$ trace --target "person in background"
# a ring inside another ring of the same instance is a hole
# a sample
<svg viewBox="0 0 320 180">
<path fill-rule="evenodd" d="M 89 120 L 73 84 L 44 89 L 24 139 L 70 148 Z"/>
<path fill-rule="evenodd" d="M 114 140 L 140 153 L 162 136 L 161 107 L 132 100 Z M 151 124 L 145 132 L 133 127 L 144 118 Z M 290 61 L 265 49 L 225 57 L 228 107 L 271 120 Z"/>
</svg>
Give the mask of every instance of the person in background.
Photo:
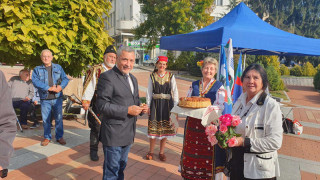
<svg viewBox="0 0 320 180">
<path fill-rule="evenodd" d="M 235 128 L 236 133 L 243 135 L 237 138 L 237 144 L 232 149 L 231 161 L 229 161 L 230 167 L 230 180 L 247 179 L 266 179 L 271 180 L 280 175 L 277 150 L 281 149 L 283 135 L 282 120 L 282 115 L 279 104 L 271 97 L 265 91 L 269 84 L 266 71 L 263 67 L 258 64 L 250 64 L 245 70 L 241 78 L 244 91 L 233 106 L 232 114 L 240 116 L 242 123 Z"/>
<path fill-rule="evenodd" d="M 41 107 L 40 102 L 40 97 L 38 91 L 38 89 L 34 87 L 34 95 L 31 102 L 32 110 L 31 108 L 30 115 L 33 122 L 33 125 L 29 128 L 33 129 L 39 127 L 39 123 L 36 116 L 36 110 Z"/>
<path fill-rule="evenodd" d="M 181 163 L 181 174 L 184 179 L 195 179 L 199 180 L 210 179 L 222 179 L 223 172 L 222 174 L 224 164 L 220 163 L 226 159 L 225 158 L 224 150 L 216 146 L 212 147 L 211 143 L 209 142 L 205 133 L 205 127 L 201 123 L 201 119 L 197 119 L 192 117 L 187 117 L 185 126 L 183 147 Z M 215 75 L 219 66 L 217 60 L 211 57 L 207 57 L 203 60 L 203 64 L 201 66 L 202 76 L 201 80 L 193 81 L 187 96 L 189 97 L 194 96 L 209 98 L 211 99 L 211 103 L 222 111 L 224 108 L 225 90 L 222 83 L 214 78 Z"/>
<path fill-rule="evenodd" d="M 126 166 L 131 145 L 132 145 L 135 137 L 137 116 L 142 113 L 146 113 L 148 109 L 148 105 L 140 105 L 139 93 L 137 80 L 130 72 L 133 68 L 135 61 L 135 52 L 131 47 L 123 46 L 118 50 L 117 55 L 116 65 L 110 70 L 101 74 L 97 86 L 97 98 L 96 103 L 101 119 L 101 124 L 100 139 L 103 145 L 104 154 L 103 177 L 104 180 L 124 180 L 124 171 Z"/>
<path fill-rule="evenodd" d="M 41 110 L 43 122 L 44 134 L 44 138 L 42 142 L 41 141 L 41 146 L 47 146 L 52 139 L 51 130 L 51 114 L 53 113 L 55 120 L 55 137 L 57 142 L 62 145 L 66 145 L 66 141 L 63 138 L 64 129 L 63 131 L 62 109 L 63 95 L 62 91 L 68 84 L 69 80 L 65 73 L 63 69 L 60 65 L 52 63 L 53 58 L 52 51 L 46 49 L 41 52 L 41 59 L 43 63 L 42 65 L 38 66 L 33 70 L 32 77 L 32 81 L 34 85 L 38 90 L 40 96 Z"/>
<path fill-rule="evenodd" d="M 28 69 L 23 69 L 19 71 L 19 76 L 13 76 L 8 82 L 8 84 L 11 89 L 12 95 L 13 107 L 16 108 L 20 109 L 20 118 L 19 120 L 22 128 L 24 129 L 28 129 L 27 121 L 27 117 L 28 113 L 31 109 L 31 101 L 34 95 L 34 91 L 33 87 L 32 82 L 30 79 L 30 73 Z"/>
<path fill-rule="evenodd" d="M 12 100 L 11 95 L 11 91 L 9 87 L 5 77 L 2 71 L 0 69 L 0 125 L 0 179 L 6 177 L 8 172 L 9 160 L 14 150 L 12 144 L 14 139 L 16 135 L 16 118 L 17 118 L 13 108 Z"/>
<path fill-rule="evenodd" d="M 116 58 L 116 52 L 114 46 L 110 45 L 106 49 L 103 57 L 104 61 L 102 64 L 96 65 L 92 67 L 88 70 L 86 74 L 83 88 L 82 99 L 82 106 L 84 110 L 88 110 L 89 107 L 92 107 L 92 109 L 95 114 L 99 114 L 97 110 L 96 103 L 96 88 L 98 80 L 101 74 L 102 73 L 107 71 L 113 68 L 115 64 Z M 90 157 L 92 161 L 98 161 L 99 159 L 98 155 L 99 133 L 100 129 L 100 125 L 95 119 L 91 113 L 89 113 L 88 116 L 88 121 L 90 129 Z"/>
<path fill-rule="evenodd" d="M 174 105 L 177 105 L 179 100 L 178 91 L 175 78 L 173 74 L 166 71 L 168 59 L 166 56 L 159 56 L 156 64 L 156 68 L 152 74 L 150 75 L 146 99 L 147 104 L 150 109 L 150 114 L 148 122 L 148 135 L 150 142 L 150 149 L 146 157 L 147 160 L 152 160 L 153 158 L 154 150 L 156 139 L 160 139 L 160 147 L 159 158 L 161 161 L 165 161 L 166 157 L 164 153 L 165 146 L 167 138 L 175 137 L 176 133 L 174 128 L 170 123 L 169 119 L 170 115 L 170 112 Z"/>
</svg>

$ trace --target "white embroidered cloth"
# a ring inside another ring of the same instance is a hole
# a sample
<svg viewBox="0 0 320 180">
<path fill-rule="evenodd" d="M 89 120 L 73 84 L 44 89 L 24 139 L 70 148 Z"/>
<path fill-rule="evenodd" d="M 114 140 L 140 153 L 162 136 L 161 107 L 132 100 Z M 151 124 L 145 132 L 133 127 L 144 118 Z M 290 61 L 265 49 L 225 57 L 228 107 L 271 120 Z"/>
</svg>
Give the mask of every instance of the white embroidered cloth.
<svg viewBox="0 0 320 180">
<path fill-rule="evenodd" d="M 170 120 L 170 124 L 175 127 L 176 130 L 178 126 L 179 128 L 178 119 L 178 115 L 182 115 L 191 117 L 199 119 L 201 119 L 201 123 L 204 127 L 211 123 L 212 121 L 215 125 L 216 124 L 218 123 L 218 119 L 221 115 L 221 109 L 217 106 L 213 105 L 206 108 L 192 109 L 194 108 L 185 108 L 177 106 L 174 106 L 171 111 Z"/>
</svg>

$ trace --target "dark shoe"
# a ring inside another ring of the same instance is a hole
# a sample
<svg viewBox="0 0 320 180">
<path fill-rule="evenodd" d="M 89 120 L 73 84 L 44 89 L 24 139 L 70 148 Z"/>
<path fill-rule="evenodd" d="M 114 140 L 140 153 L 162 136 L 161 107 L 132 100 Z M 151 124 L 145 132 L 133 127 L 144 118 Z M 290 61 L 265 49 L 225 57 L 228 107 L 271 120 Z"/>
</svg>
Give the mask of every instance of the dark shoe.
<svg viewBox="0 0 320 180">
<path fill-rule="evenodd" d="M 149 152 L 148 153 L 146 156 L 146 160 L 153 160 L 153 153 Z"/>
<path fill-rule="evenodd" d="M 29 128 L 31 129 L 38 128 L 39 127 L 39 123 L 35 123 Z"/>
<path fill-rule="evenodd" d="M 28 129 L 29 128 L 28 125 L 21 125 L 22 129 Z"/>
<path fill-rule="evenodd" d="M 98 161 L 99 159 L 98 155 L 96 151 L 92 152 L 90 152 L 90 157 L 92 161 Z"/>
<path fill-rule="evenodd" d="M 164 154 L 160 154 L 159 152 L 159 159 L 162 161 L 166 161 L 166 156 Z"/>
<path fill-rule="evenodd" d="M 59 138 L 61 139 L 57 140 L 58 143 L 62 145 L 65 145 L 66 143 L 66 142 L 63 138 Z"/>
<path fill-rule="evenodd" d="M 50 142 L 50 140 L 49 139 L 45 139 L 41 142 L 41 146 L 47 146 Z"/>
</svg>

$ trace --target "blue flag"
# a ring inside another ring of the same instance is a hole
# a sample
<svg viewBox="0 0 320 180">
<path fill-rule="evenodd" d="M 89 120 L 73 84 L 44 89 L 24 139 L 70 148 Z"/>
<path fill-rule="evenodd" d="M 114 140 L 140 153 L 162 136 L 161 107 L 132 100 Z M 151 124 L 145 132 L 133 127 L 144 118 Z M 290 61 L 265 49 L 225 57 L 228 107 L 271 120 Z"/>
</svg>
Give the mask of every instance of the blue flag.
<svg viewBox="0 0 320 180">
<path fill-rule="evenodd" d="M 241 80 L 242 72 L 242 52 L 240 52 L 240 55 L 237 68 L 236 74 L 236 78 L 235 82 L 234 91 L 232 92 L 233 96 L 232 95 L 233 99 L 233 102 L 234 104 L 242 93 L 242 84 Z"/>
<path fill-rule="evenodd" d="M 223 83 L 225 90 L 225 94 L 224 111 L 223 110 L 222 114 L 231 114 L 232 110 L 232 103 L 231 90 L 230 85 L 228 72 L 228 68 L 226 63 L 226 59 L 225 50 L 223 46 L 221 46 L 220 58 L 220 73 L 219 80 Z"/>
</svg>

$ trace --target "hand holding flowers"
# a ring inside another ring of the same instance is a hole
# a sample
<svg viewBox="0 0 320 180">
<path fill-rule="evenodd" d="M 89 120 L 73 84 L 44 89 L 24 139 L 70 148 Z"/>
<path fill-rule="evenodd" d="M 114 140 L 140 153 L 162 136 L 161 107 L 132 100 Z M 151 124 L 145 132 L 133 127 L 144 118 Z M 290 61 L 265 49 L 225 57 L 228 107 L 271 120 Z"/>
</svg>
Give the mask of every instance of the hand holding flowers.
<svg viewBox="0 0 320 180">
<path fill-rule="evenodd" d="M 205 132 L 208 137 L 208 141 L 210 142 L 212 146 L 218 143 L 222 148 L 233 147 L 238 146 L 239 142 L 238 143 L 239 138 L 236 138 L 242 136 L 239 134 L 235 133 L 234 128 L 240 124 L 242 122 L 239 116 L 233 116 L 229 114 L 226 114 L 219 117 L 219 127 L 213 124 L 211 124 L 207 126 Z"/>
</svg>

